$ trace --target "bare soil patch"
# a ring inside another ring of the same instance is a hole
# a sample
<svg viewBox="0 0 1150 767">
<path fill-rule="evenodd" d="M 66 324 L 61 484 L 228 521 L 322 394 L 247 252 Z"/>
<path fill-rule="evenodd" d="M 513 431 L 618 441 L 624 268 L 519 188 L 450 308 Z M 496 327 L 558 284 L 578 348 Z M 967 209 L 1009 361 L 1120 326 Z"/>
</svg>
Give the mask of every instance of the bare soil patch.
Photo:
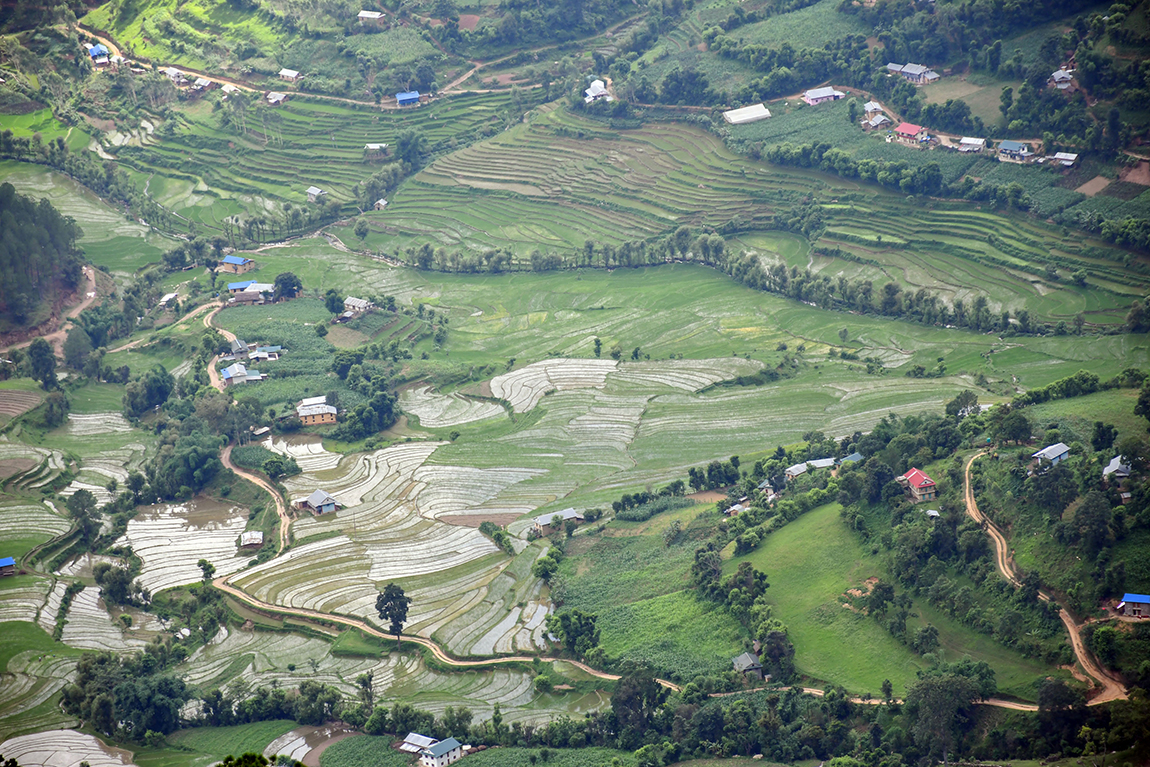
<svg viewBox="0 0 1150 767">
<path fill-rule="evenodd" d="M 480 16 L 472 14 L 462 14 L 459 18 L 458 26 L 462 29 L 470 31 L 475 29 L 480 19 Z"/>
<path fill-rule="evenodd" d="M 1088 181 L 1075 189 L 1074 191 L 1081 193 L 1089 197 L 1093 197 L 1107 187 L 1111 183 L 1111 179 L 1104 176 L 1099 175 Z"/>
<path fill-rule="evenodd" d="M 496 79 L 500 85 L 508 85 L 527 82 L 527 80 L 522 78 L 518 78 L 515 73 L 505 73 L 497 76 Z"/>
<path fill-rule="evenodd" d="M 41 401 L 41 397 L 37 392 L 5 391 L 0 396 L 0 419 L 6 420 L 17 417 L 39 405 Z"/>
<path fill-rule="evenodd" d="M 486 520 L 502 527 L 519 518 L 520 514 L 510 513 L 495 513 L 486 515 L 478 514 L 457 514 L 438 516 L 438 521 L 462 527 L 477 528 Z"/>
<path fill-rule="evenodd" d="M 27 471 L 38 464 L 35 460 L 28 458 L 13 458 L 0 460 L 0 480 L 6 479 L 21 472 Z"/>
<path fill-rule="evenodd" d="M 1136 165 L 1122 170 L 1119 175 L 1119 179 L 1122 181 L 1150 186 L 1150 161 L 1141 161 Z"/>
<path fill-rule="evenodd" d="M 686 498 L 703 503 L 712 503 L 727 499 L 727 494 L 716 490 L 708 490 L 685 495 Z"/>
</svg>

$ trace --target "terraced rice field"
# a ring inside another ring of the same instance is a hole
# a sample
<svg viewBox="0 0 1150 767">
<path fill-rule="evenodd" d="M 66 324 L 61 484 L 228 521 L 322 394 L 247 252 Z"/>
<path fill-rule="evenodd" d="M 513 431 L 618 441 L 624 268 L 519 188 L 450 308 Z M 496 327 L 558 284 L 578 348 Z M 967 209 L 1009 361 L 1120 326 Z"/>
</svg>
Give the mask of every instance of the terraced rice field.
<svg viewBox="0 0 1150 767">
<path fill-rule="evenodd" d="M 420 426 L 431 428 L 446 428 L 503 416 L 505 411 L 496 403 L 485 402 L 462 396 L 457 393 L 443 394 L 434 391 L 428 386 L 406 389 L 401 393 L 399 404 L 405 413 L 418 417 Z"/>
<path fill-rule="evenodd" d="M 618 363 L 612 360 L 555 359 L 537 362 L 520 369 L 493 378 L 490 383 L 492 395 L 507 401 L 516 413 L 527 412 L 536 406 L 546 393 L 556 391 L 589 388 L 603 388 L 608 374 L 615 370 Z"/>
<path fill-rule="evenodd" d="M 21 736 L 0 743 L 0 752 L 7 758 L 15 758 L 22 767 L 78 767 L 83 762 L 92 767 L 132 767 L 131 752 L 107 746 L 92 735 L 71 730 L 55 730 L 53 731 Z"/>
<path fill-rule="evenodd" d="M 247 514 L 243 509 L 202 499 L 197 499 L 183 504 L 169 504 L 142 508 L 136 518 L 130 521 L 126 532 L 118 543 L 130 545 L 144 563 L 138 580 L 154 593 L 170 588 L 199 581 L 203 575 L 196 562 L 205 558 L 216 567 L 217 575 L 227 575 L 238 571 L 248 563 L 250 555 L 238 549 L 238 538 L 247 525 Z"/>
<path fill-rule="evenodd" d="M 1 425 L 39 405 L 42 400 L 41 396 L 38 392 L 26 391 L 4 390 L 0 398 L 0 425 Z"/>
<path fill-rule="evenodd" d="M 119 651 L 142 649 L 148 642 L 126 634 L 121 623 L 114 621 L 100 597 L 100 590 L 93 586 L 89 586 L 74 596 L 71 606 L 67 613 L 61 642 L 77 649 Z"/>
<path fill-rule="evenodd" d="M 35 650 L 26 650 L 15 655 L 8 662 L 6 671 L 0 675 L 0 739 L 13 732 L 70 725 L 74 723 L 48 702 L 67 684 L 76 667 L 76 658 Z M 15 757 L 6 743 L 0 748 L 6 759 Z"/>
<path fill-rule="evenodd" d="M 0 538 L 7 556 L 21 556 L 34 545 L 42 543 L 67 532 L 71 526 L 70 522 L 43 504 L 37 504 L 13 502 L 0 505 Z"/>
<path fill-rule="evenodd" d="M 399 234 L 472 247 L 509 247 L 522 253 L 538 247 L 568 254 L 588 239 L 609 243 L 664 234 L 681 225 L 718 226 L 738 216 L 747 223 L 771 212 L 773 206 L 794 196 L 838 185 L 836 181 L 737 160 L 716 137 L 684 124 L 655 123 L 633 131 L 608 131 L 602 126 L 548 105 L 538 109 L 527 123 L 439 159 L 398 190 L 385 212 L 367 216 Z M 770 190 L 759 185 L 769 177 Z"/>
<path fill-rule="evenodd" d="M 32 575 L 23 575 L 0 580 L 0 623 L 11 621 L 36 622 L 38 613 L 44 604 L 53 584 L 49 579 Z"/>
</svg>

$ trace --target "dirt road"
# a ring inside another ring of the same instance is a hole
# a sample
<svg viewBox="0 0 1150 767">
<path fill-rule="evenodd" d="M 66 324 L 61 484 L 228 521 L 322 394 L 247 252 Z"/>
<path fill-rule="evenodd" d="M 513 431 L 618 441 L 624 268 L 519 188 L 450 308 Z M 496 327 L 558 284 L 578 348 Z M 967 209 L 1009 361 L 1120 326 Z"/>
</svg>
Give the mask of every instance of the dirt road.
<svg viewBox="0 0 1150 767">
<path fill-rule="evenodd" d="M 229 444 L 221 453 L 220 458 L 222 463 L 239 476 L 261 487 L 271 494 L 275 501 L 277 514 L 280 518 L 279 539 L 279 546 L 277 552 L 277 556 L 283 552 L 289 541 L 291 519 L 287 511 L 286 505 L 278 490 L 259 476 L 246 471 L 236 466 L 232 461 L 230 457 L 233 445 Z"/>
<path fill-rule="evenodd" d="M 217 370 L 217 366 L 219 359 L 219 355 L 215 355 L 209 362 L 207 366 L 207 370 L 211 386 L 222 392 L 225 388 Z M 205 328 L 214 329 L 225 337 L 229 341 L 234 341 L 237 337 L 232 333 L 222 328 L 215 327 L 211 322 L 214 317 L 224 306 L 224 304 L 220 304 L 210 313 L 203 318 L 203 324 Z"/>
<path fill-rule="evenodd" d="M 173 329 L 181 326 L 206 310 L 219 305 L 214 303 L 208 303 L 198 307 L 167 328 Z M 108 350 L 107 354 L 111 354 L 136 348 L 147 341 L 147 338 L 141 338 L 116 348 Z"/>
<path fill-rule="evenodd" d="M 1127 698 L 1126 690 L 1109 672 L 1101 667 L 1085 647 L 1081 637 L 1081 629 L 1084 624 L 1076 624 L 1072 615 L 1060 604 L 1060 617 L 1066 628 L 1078 663 L 1100 688 L 1101 692 L 1090 700 L 1088 705 L 1094 705 Z M 984 450 L 970 457 L 965 465 L 964 496 L 966 511 L 971 518 L 982 525 L 990 537 L 995 551 L 996 568 L 1015 588 L 1022 585 L 1009 553 L 1007 541 L 1001 530 L 978 509 L 971 479 L 971 469 L 975 460 L 987 454 Z M 1040 590 L 1037 596 L 1044 601 L 1058 604 L 1049 593 Z"/>
</svg>

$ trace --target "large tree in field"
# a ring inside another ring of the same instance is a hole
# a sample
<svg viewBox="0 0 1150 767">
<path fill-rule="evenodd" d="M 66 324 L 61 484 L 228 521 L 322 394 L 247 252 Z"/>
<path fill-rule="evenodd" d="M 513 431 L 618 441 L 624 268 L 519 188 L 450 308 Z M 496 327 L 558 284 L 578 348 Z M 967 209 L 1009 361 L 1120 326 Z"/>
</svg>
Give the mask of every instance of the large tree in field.
<svg viewBox="0 0 1150 767">
<path fill-rule="evenodd" d="M 41 382 L 43 389 L 52 389 L 57 385 L 56 372 L 56 359 L 51 346 L 42 338 L 36 338 L 31 344 L 28 351 L 28 356 L 32 377 Z"/>
<path fill-rule="evenodd" d="M 933 755 L 940 749 L 943 763 L 947 764 L 949 754 L 953 749 L 956 736 L 967 721 L 965 715 L 971 704 L 980 694 L 977 684 L 967 677 L 952 673 L 924 676 L 909 689 L 906 701 L 914 717 L 913 733 L 916 742 Z"/>
<path fill-rule="evenodd" d="M 389 624 L 389 631 L 396 636 L 398 646 L 401 640 L 401 632 L 406 619 L 411 600 L 405 594 L 402 588 L 396 584 L 390 582 L 378 596 L 376 602 L 376 608 L 381 620 Z"/>
</svg>

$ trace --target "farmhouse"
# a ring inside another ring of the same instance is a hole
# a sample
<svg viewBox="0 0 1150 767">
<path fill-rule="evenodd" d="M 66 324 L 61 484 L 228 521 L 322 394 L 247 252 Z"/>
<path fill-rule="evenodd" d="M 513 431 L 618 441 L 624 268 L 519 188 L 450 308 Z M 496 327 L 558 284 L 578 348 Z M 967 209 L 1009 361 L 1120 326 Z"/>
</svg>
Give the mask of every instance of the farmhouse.
<svg viewBox="0 0 1150 767">
<path fill-rule="evenodd" d="M 238 338 L 230 341 L 230 353 L 233 359 L 241 359 L 247 356 L 249 352 L 249 345 L 244 341 Z"/>
<path fill-rule="evenodd" d="M 904 65 L 892 63 L 887 63 L 888 74 L 898 74 L 914 84 L 925 84 L 937 81 L 940 77 L 937 73 L 927 67 L 918 64 L 910 63 Z"/>
<path fill-rule="evenodd" d="M 279 71 L 278 75 L 280 79 L 285 81 L 294 82 L 300 79 L 301 75 L 299 71 L 283 68 Z"/>
<path fill-rule="evenodd" d="M 846 93 L 838 91 L 829 86 L 809 90 L 804 92 L 802 96 L 803 101 L 809 105 L 814 105 L 828 101 L 832 101 L 840 99 L 846 96 Z"/>
<path fill-rule="evenodd" d="M 260 531 L 246 531 L 241 534 L 240 543 L 240 548 L 257 548 L 263 545 L 264 534 Z"/>
<path fill-rule="evenodd" d="M 331 512 L 337 510 L 340 506 L 337 500 L 325 491 L 318 489 L 306 498 L 295 501 L 296 508 L 301 509 L 308 509 L 317 514 L 321 514 Z"/>
<path fill-rule="evenodd" d="M 171 302 L 175 300 L 178 296 L 178 292 L 172 292 L 163 295 L 159 301 L 157 306 L 164 308 Z"/>
<path fill-rule="evenodd" d="M 234 93 L 239 91 L 238 87 L 231 83 L 224 83 L 221 87 L 221 91 L 226 94 Z"/>
<path fill-rule="evenodd" d="M 179 70 L 173 67 L 168 67 L 160 70 L 161 73 L 165 75 L 168 79 L 178 86 L 186 83 L 183 73 Z"/>
<path fill-rule="evenodd" d="M 1150 595 L 1130 593 L 1126 593 L 1117 607 L 1125 615 L 1136 617 L 1150 617 Z"/>
<path fill-rule="evenodd" d="M 749 674 L 756 676 L 759 680 L 763 679 L 763 672 L 762 667 L 757 657 L 749 651 L 744 653 L 732 659 L 733 668 L 737 672 L 745 676 Z"/>
<path fill-rule="evenodd" d="M 906 141 L 921 141 L 926 139 L 927 135 L 925 129 L 921 126 L 902 121 L 894 130 L 895 135 L 900 139 Z"/>
<path fill-rule="evenodd" d="M 1077 162 L 1078 154 L 1074 153 L 1059 152 L 1048 158 L 1066 167 L 1072 167 Z"/>
<path fill-rule="evenodd" d="M 444 767 L 459 760 L 463 757 L 463 745 L 452 736 L 442 741 L 439 741 L 420 750 L 419 763 L 424 767 Z"/>
<path fill-rule="evenodd" d="M 1047 468 L 1055 466 L 1067 458 L 1069 454 L 1069 447 L 1063 443 L 1060 442 L 1046 447 L 1032 455 L 1032 457 L 1038 465 L 1050 464 Z"/>
<path fill-rule="evenodd" d="M 724 112 L 723 117 L 726 122 L 733 125 L 744 124 L 754 122 L 772 117 L 769 111 L 762 103 Z"/>
<path fill-rule="evenodd" d="M 268 92 L 266 96 L 267 103 L 272 106 L 280 106 L 286 102 L 288 98 L 286 94 L 279 92 Z"/>
<path fill-rule="evenodd" d="M 1010 140 L 1003 140 L 999 145 L 998 152 L 1001 157 L 1006 157 L 1014 159 L 1024 159 L 1030 157 L 1032 153 L 1029 145 L 1022 142 Z"/>
<path fill-rule="evenodd" d="M 1051 74 L 1048 80 L 1048 84 L 1060 90 L 1067 90 L 1071 88 L 1073 79 L 1073 72 L 1060 68 Z"/>
<path fill-rule="evenodd" d="M 245 364 L 236 362 L 219 372 L 225 387 L 229 387 L 235 385 L 265 380 L 267 376 L 256 370 L 247 370 Z"/>
<path fill-rule="evenodd" d="M 215 82 L 203 77 L 198 77 L 193 84 L 193 89 L 197 91 L 204 92 L 211 89 L 215 86 Z"/>
<path fill-rule="evenodd" d="M 217 271 L 239 274 L 245 273 L 255 268 L 256 264 L 254 260 L 244 257 L 232 255 L 228 255 L 223 258 L 218 267 Z"/>
<path fill-rule="evenodd" d="M 227 285 L 227 290 L 234 295 L 247 289 L 251 285 L 256 282 L 253 280 L 244 281 L 229 283 Z"/>
<path fill-rule="evenodd" d="M 889 118 L 885 114 L 879 113 L 868 118 L 864 118 L 862 122 L 864 129 L 875 129 L 891 122 Z"/>
<path fill-rule="evenodd" d="M 833 458 L 826 458 L 824 459 L 816 459 L 794 465 L 785 470 L 784 475 L 787 481 L 790 481 L 805 473 L 809 470 L 816 470 L 834 467 L 835 462 Z"/>
<path fill-rule="evenodd" d="M 306 191 L 308 202 L 315 202 L 327 193 L 323 190 L 314 186 L 310 186 Z"/>
<path fill-rule="evenodd" d="M 869 101 L 864 104 L 864 112 L 869 115 L 875 113 L 883 113 L 884 109 L 880 103 L 875 101 Z"/>
<path fill-rule="evenodd" d="M 1120 482 L 1130 476 L 1131 472 L 1131 466 L 1124 462 L 1124 457 L 1120 455 L 1113 457 L 1102 472 L 1103 480 L 1108 483 L 1113 482 Z"/>
<path fill-rule="evenodd" d="M 604 99 L 608 101 L 612 100 L 602 80 L 595 79 L 585 91 L 585 103 L 589 104 L 601 99 Z"/>
<path fill-rule="evenodd" d="M 388 203 L 386 199 L 380 197 L 373 205 L 373 209 L 377 211 L 381 211 L 385 209 Z"/>
<path fill-rule="evenodd" d="M 362 313 L 367 312 L 375 308 L 375 304 L 367 300 L 349 296 L 344 301 L 345 310 L 349 310 L 358 313 Z"/>
<path fill-rule="evenodd" d="M 535 517 L 533 521 L 533 529 L 539 534 L 545 536 L 563 529 L 565 523 L 569 520 L 575 520 L 578 524 L 584 521 L 583 515 L 578 512 L 573 508 L 568 508 L 561 511 L 542 515 Z M 559 517 L 561 522 L 557 525 L 553 525 L 553 521 L 555 517 Z"/>
<path fill-rule="evenodd" d="M 980 152 L 984 150 L 986 145 L 986 139 L 982 138 L 962 137 L 959 142 L 958 151 L 963 153 Z"/>
<path fill-rule="evenodd" d="M 364 145 L 364 160 L 376 160 L 385 157 L 388 153 L 388 144 L 384 143 L 369 143 Z"/>
<path fill-rule="evenodd" d="M 102 44 L 96 44 L 87 46 L 88 53 L 94 66 L 98 68 L 106 67 L 109 63 L 109 53 L 107 48 Z"/>
<path fill-rule="evenodd" d="M 0 558 L 0 576 L 10 576 L 15 575 L 15 561 L 13 557 L 6 557 L 4 558 Z"/>
<path fill-rule="evenodd" d="M 358 14 L 358 23 L 362 24 L 366 22 L 376 23 L 380 23 L 383 17 L 383 13 L 377 11 L 361 10 Z"/>
<path fill-rule="evenodd" d="M 234 294 L 233 298 L 229 302 L 233 302 L 237 304 L 261 304 L 265 302 L 267 295 L 273 294 L 275 289 L 275 285 L 268 283 L 264 283 L 252 282 L 244 289 Z"/>
<path fill-rule="evenodd" d="M 934 481 L 920 469 L 913 468 L 895 479 L 907 489 L 914 503 L 930 500 L 934 500 L 937 496 L 937 487 Z"/>
<path fill-rule="evenodd" d="M 401 92 L 396 94 L 396 99 L 398 107 L 413 106 L 418 106 L 420 99 L 420 93 L 417 91 L 410 91 L 406 92 Z"/>
<path fill-rule="evenodd" d="M 843 458 L 839 462 L 840 465 L 850 463 L 857 463 L 866 460 L 864 456 L 856 451 L 849 455 Z"/>
<path fill-rule="evenodd" d="M 337 423 L 337 407 L 327 404 L 325 395 L 303 399 L 296 407 L 297 416 L 304 425 L 319 425 Z"/>
<path fill-rule="evenodd" d="M 395 747 L 399 750 L 408 753 L 417 754 L 423 749 L 438 742 L 436 739 L 411 732 Z"/>
</svg>

